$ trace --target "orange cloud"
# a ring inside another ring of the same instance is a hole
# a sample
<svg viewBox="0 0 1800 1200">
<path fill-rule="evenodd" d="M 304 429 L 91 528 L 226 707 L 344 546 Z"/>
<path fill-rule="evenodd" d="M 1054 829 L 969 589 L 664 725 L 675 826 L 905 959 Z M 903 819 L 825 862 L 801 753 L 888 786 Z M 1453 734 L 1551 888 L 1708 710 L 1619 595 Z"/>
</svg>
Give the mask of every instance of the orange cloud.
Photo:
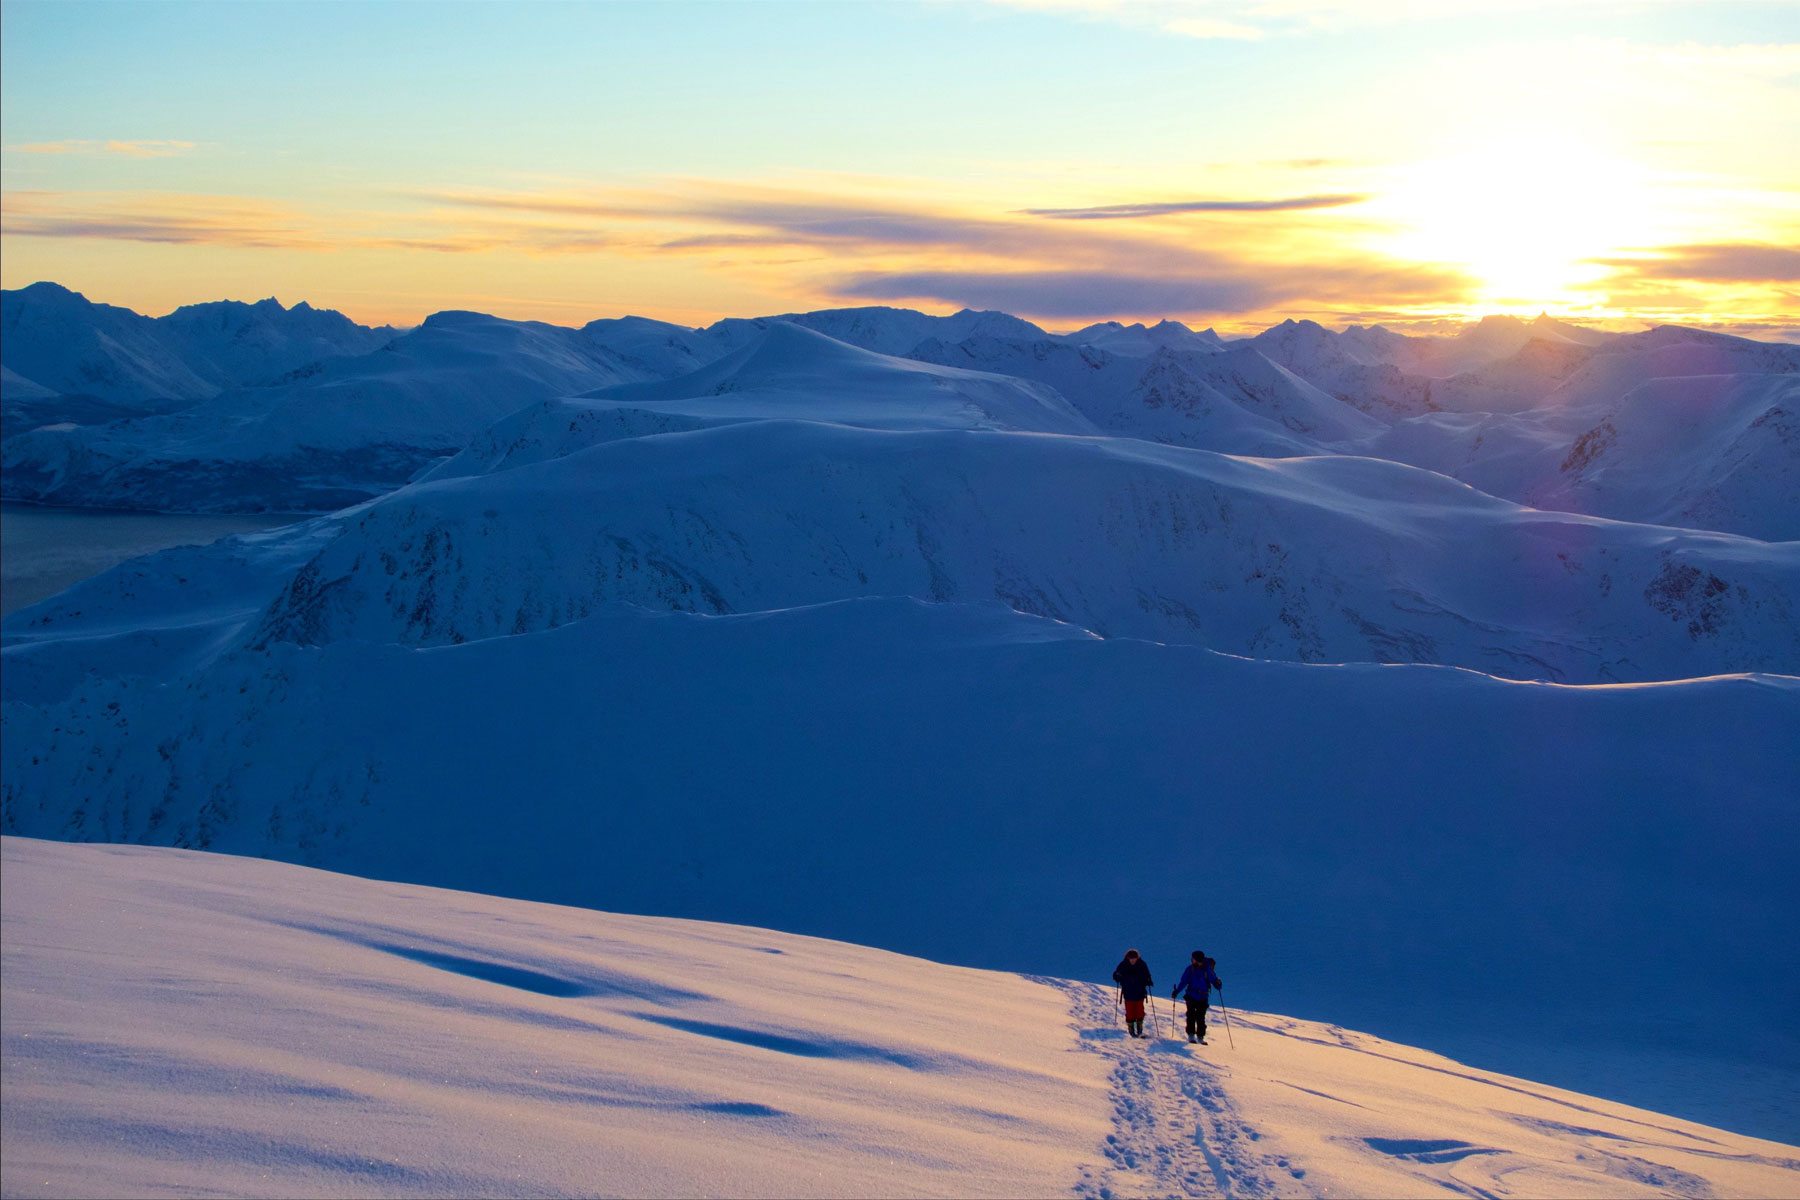
<svg viewBox="0 0 1800 1200">
<path fill-rule="evenodd" d="M 1620 275 L 1645 279 L 1761 283 L 1800 281 L 1800 247 L 1757 243 L 1709 243 L 1671 246 L 1633 256 L 1595 260 L 1603 265 L 1615 268 Z"/>
<path fill-rule="evenodd" d="M 1078 208 L 1035 208 L 1018 210 L 1027 215 L 1060 219 L 1095 220 L 1131 219 L 1197 213 L 1252 213 L 1298 211 L 1348 206 L 1363 202 L 1368 196 L 1356 194 L 1337 194 L 1265 199 L 1201 199 L 1119 204 Z"/>
<path fill-rule="evenodd" d="M 46 191 L 7 192 L 0 210 L 0 231 L 17 237 L 90 238 L 187 245 L 216 244 L 262 248 L 321 247 L 325 243 L 318 233 L 305 228 L 305 220 L 290 210 L 239 197 L 122 193 L 70 193 Z"/>
<path fill-rule="evenodd" d="M 233 246 L 246 248 L 326 250 L 393 249 L 445 253 L 468 253 L 511 250 L 529 254 L 591 253 L 614 245 L 616 240 L 590 226 L 478 220 L 453 222 L 391 214 L 316 214 L 250 197 L 141 192 L 82 193 L 51 191 L 8 191 L 0 218 L 0 230 L 13 237 L 113 240 L 160 244 Z"/>
</svg>

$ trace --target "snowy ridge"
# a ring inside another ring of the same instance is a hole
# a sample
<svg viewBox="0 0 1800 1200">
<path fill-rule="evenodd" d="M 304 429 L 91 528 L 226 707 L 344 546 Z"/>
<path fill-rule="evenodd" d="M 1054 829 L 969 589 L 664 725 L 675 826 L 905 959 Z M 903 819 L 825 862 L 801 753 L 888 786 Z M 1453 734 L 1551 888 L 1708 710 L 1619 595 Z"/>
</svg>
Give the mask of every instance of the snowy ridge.
<svg viewBox="0 0 1800 1200">
<path fill-rule="evenodd" d="M 446 1194 L 1296 1196 L 1370 1195 L 1759 1196 L 1790 1194 L 1800 1182 L 1800 1150 L 1473 1069 L 1339 1027 L 1237 1011 L 1228 1045 L 1215 1007 L 1212 1046 L 1123 1039 L 1108 994 L 1091 985 L 973 970 L 766 930 L 556 908 L 179 851 L 73 847 L 5 839 L 5 1102 L 0 1112 L 9 1194 L 442 1195 Z"/>
</svg>

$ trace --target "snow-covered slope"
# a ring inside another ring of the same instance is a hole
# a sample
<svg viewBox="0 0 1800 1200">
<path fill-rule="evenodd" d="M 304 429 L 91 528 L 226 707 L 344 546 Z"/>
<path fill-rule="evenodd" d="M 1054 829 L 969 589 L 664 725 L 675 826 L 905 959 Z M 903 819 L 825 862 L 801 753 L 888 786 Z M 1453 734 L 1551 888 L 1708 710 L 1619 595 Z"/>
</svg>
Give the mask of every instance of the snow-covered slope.
<svg viewBox="0 0 1800 1200">
<path fill-rule="evenodd" d="M 56 846 L 4 840 L 4 1152 L 7 1195 L 748 1195 L 1045 1195 L 1069 1192 L 1089 1163 L 1098 1170 L 1109 1117 L 1104 1058 L 1081 1052 L 1062 993 L 1041 983 L 763 930 L 597 913 L 387 884 L 214 855 Z M 1732 1138 L 1740 1153 L 1759 1155 L 1755 1142 Z"/>
<path fill-rule="evenodd" d="M 1343 1029 L 1256 1012 L 1234 1012 L 1228 1040 L 1215 1007 L 1211 1045 L 1123 1039 L 1108 994 L 1094 985 L 971 970 L 781 932 L 550 907 L 194 853 L 66 846 L 5 840 L 5 1103 L 0 1108 L 8 1194 L 466 1195 L 478 1194 L 781 1195 L 1337 1195 L 1776 1196 L 1800 1190 L 1800 1150 L 1503 1076 Z M 1102 974 L 1114 948 L 1093 946 Z"/>
<path fill-rule="evenodd" d="M 1690 527 L 1729 530 L 1771 540 L 1800 538 L 1800 373 L 1783 375 L 1726 375 L 1653 380 L 1635 387 L 1576 438 L 1537 498 L 1546 507 L 1649 519 Z"/>
<path fill-rule="evenodd" d="M 740 421 L 669 434 L 594 425 L 608 441 L 543 461 L 509 452 L 491 474 L 432 481 L 392 494 L 360 513 L 268 606 L 262 637 L 321 644 L 347 638 L 414 644 L 457 642 L 555 627 L 613 602 L 708 613 L 752 612 L 868 596 L 911 596 L 932 601 L 994 601 L 1111 636 L 1149 637 L 1260 657 L 1313 661 L 1449 662 L 1506 676 L 1591 681 L 1679 678 L 1751 669 L 1800 671 L 1800 548 L 1523 510 L 1429 473 L 1367 458 L 1246 460 L 1116 438 L 1072 438 L 973 430 L 894 431 L 785 420 Z"/>
<path fill-rule="evenodd" d="M 1436 413 L 1400 422 L 1362 445 L 1365 454 L 1407 462 L 1457 478 L 1487 492 L 1541 508 L 1701 529 L 1719 530 L 1770 540 L 1800 539 L 1800 359 L 1794 371 L 1658 377 L 1645 369 L 1641 358 L 1619 355 L 1601 367 L 1569 401 L 1517 413 L 1477 412 Z"/>
</svg>

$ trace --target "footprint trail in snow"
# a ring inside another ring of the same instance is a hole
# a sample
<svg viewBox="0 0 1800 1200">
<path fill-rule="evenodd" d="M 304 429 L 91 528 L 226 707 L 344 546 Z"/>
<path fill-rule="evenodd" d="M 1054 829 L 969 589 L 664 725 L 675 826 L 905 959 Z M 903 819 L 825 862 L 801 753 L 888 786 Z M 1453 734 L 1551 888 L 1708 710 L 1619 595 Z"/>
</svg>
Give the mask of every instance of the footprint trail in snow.
<svg viewBox="0 0 1800 1200">
<path fill-rule="evenodd" d="M 1107 1058 L 1111 1130 L 1075 1183 L 1074 1194 L 1094 1200 L 1141 1196 L 1266 1197 L 1456 1194 L 1483 1200 L 1550 1195 L 1574 1197 L 1800 1195 L 1800 1158 L 1791 1146 L 1728 1135 L 1680 1120 L 1469 1067 L 1421 1050 L 1329 1025 L 1233 1009 L 1237 1046 L 1228 1045 L 1218 1009 L 1213 1010 L 1213 1040 L 1204 1047 L 1187 1044 L 1166 1000 L 1156 999 L 1163 1037 L 1128 1038 L 1108 987 L 1040 978 L 1065 993 L 1081 1051 Z"/>
<path fill-rule="evenodd" d="M 1104 1163 L 1084 1169 L 1076 1194 L 1101 1200 L 1117 1196 L 1159 1195 L 1255 1198 L 1314 1194 L 1304 1184 L 1306 1170 L 1258 1147 L 1263 1135 L 1238 1110 L 1222 1085 L 1231 1069 L 1204 1057 L 1217 1046 L 1200 1047 L 1166 1037 L 1129 1038 L 1125 1034 L 1109 991 L 1094 985 L 1064 983 L 1085 1048 L 1111 1059 L 1112 1130 L 1104 1146 Z M 1161 1014 L 1165 1031 L 1170 1013 L 1166 1004 Z"/>
</svg>

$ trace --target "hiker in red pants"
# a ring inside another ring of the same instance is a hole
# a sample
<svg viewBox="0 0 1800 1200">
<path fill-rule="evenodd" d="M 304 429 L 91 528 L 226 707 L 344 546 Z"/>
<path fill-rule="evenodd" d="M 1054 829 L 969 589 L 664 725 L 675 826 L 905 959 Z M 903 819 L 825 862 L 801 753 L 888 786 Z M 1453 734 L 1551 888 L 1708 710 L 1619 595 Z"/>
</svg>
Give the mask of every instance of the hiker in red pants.
<svg viewBox="0 0 1800 1200">
<path fill-rule="evenodd" d="M 1144 1035 L 1145 1001 L 1153 982 L 1150 970 L 1136 949 L 1129 949 L 1112 975 L 1113 980 L 1119 985 L 1130 1036 L 1141 1039 Z"/>
</svg>

